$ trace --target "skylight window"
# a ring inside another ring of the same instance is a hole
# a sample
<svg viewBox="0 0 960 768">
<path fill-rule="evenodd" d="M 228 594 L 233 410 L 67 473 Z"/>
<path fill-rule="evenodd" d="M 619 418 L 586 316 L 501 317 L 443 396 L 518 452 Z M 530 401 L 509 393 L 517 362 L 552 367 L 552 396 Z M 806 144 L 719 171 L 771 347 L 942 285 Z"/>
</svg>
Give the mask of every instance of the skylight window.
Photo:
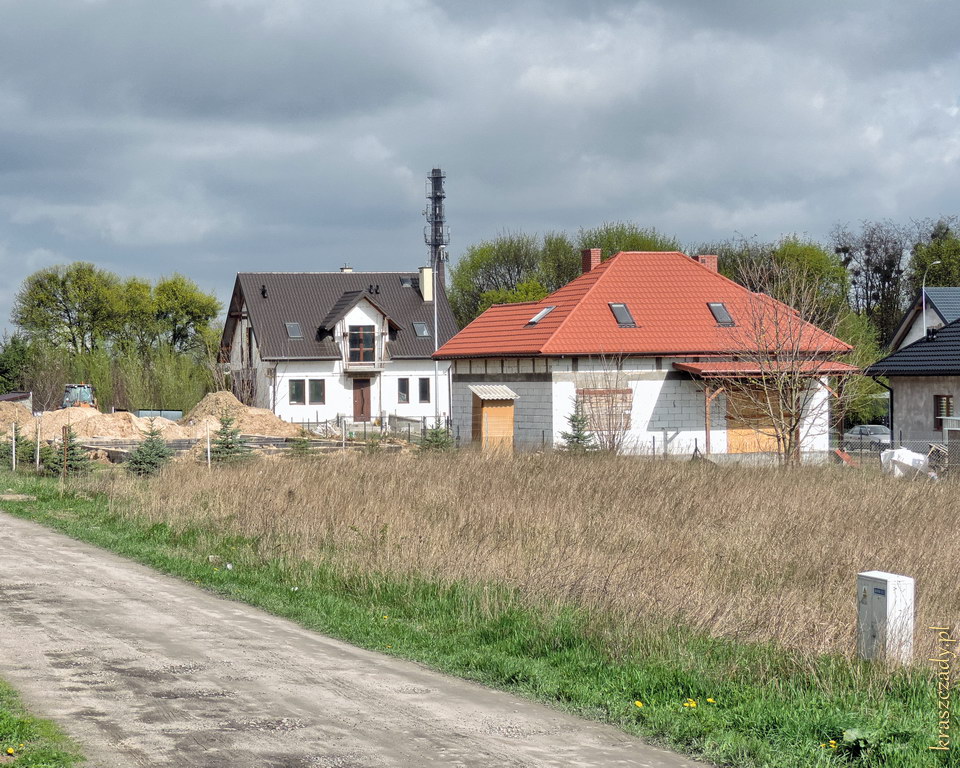
<svg viewBox="0 0 960 768">
<path fill-rule="evenodd" d="M 553 306 L 549 306 L 542 309 L 534 316 L 528 321 L 528 325 L 535 325 L 543 319 L 552 311 L 557 307 Z"/>
<path fill-rule="evenodd" d="M 622 303 L 610 303 L 609 306 L 614 315 L 619 327 L 626 328 L 636 328 L 636 323 L 626 304 Z"/>
<path fill-rule="evenodd" d="M 406 288 L 413 288 L 413 278 L 409 276 L 401 276 L 400 279 L 401 287 Z"/>
<path fill-rule="evenodd" d="M 735 322 L 724 304 L 720 302 L 708 303 L 708 306 L 719 326 L 734 326 Z"/>
<path fill-rule="evenodd" d="M 287 334 L 289 339 L 302 339 L 303 337 L 301 326 L 299 322 L 288 322 L 285 323 Z"/>
<path fill-rule="evenodd" d="M 414 322 L 413 327 L 416 337 L 429 337 L 429 331 L 427 323 L 421 322 Z"/>
</svg>

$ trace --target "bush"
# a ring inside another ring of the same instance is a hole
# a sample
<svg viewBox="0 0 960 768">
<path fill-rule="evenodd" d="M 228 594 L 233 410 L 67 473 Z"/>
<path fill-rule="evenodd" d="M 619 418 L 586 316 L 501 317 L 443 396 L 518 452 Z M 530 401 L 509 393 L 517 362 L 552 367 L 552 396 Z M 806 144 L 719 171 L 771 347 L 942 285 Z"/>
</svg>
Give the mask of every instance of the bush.
<svg viewBox="0 0 960 768">
<path fill-rule="evenodd" d="M 427 429 L 421 442 L 421 449 L 435 451 L 444 451 L 453 449 L 455 446 L 455 441 L 449 429 L 440 425 Z"/>
<path fill-rule="evenodd" d="M 305 430 L 302 430 L 297 436 L 288 440 L 289 450 L 288 456 L 292 458 L 302 459 L 312 456 L 314 453 L 307 434 Z"/>
<path fill-rule="evenodd" d="M 66 435 L 66 475 L 79 475 L 84 474 L 90 471 L 92 467 L 92 462 L 87 452 L 80 446 L 79 441 L 72 427 L 68 427 Z M 59 471 L 63 472 L 63 447 L 61 444 L 59 459 Z"/>
<path fill-rule="evenodd" d="M 155 425 L 154 419 L 150 419 L 149 429 L 144 433 L 144 439 L 141 443 L 131 454 L 127 463 L 127 469 L 136 475 L 145 476 L 155 474 L 167 464 L 173 455 L 173 451 L 165 442 L 160 431 Z"/>
<path fill-rule="evenodd" d="M 240 429 L 234 427 L 235 419 L 225 411 L 219 416 L 220 426 L 215 435 L 211 445 L 211 461 L 219 463 L 235 462 L 248 457 L 251 453 L 251 448 L 240 437 Z"/>
<path fill-rule="evenodd" d="M 588 419 L 583 409 L 582 402 L 578 400 L 572 413 L 566 418 L 571 431 L 561 433 L 561 438 L 565 441 L 562 450 L 574 453 L 580 453 L 598 449 L 597 443 L 592 433 L 588 431 Z"/>
</svg>

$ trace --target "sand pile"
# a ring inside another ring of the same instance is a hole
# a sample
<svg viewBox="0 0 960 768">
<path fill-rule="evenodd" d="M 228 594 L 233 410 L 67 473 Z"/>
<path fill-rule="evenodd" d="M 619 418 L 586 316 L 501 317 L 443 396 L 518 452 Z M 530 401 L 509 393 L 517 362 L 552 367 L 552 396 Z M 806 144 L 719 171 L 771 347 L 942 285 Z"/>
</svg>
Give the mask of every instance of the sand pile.
<svg viewBox="0 0 960 768">
<path fill-rule="evenodd" d="M 178 424 L 189 430 L 192 436 L 199 438 L 205 437 L 208 423 L 212 432 L 219 428 L 219 416 L 225 412 L 235 419 L 234 427 L 240 429 L 245 434 L 279 437 L 293 437 L 299 434 L 299 428 L 280 419 L 271 410 L 248 407 L 242 404 L 231 392 L 219 391 L 206 395 Z"/>
<path fill-rule="evenodd" d="M 41 419 L 41 437 L 46 440 L 54 440 L 62 437 L 62 428 L 67 425 L 71 426 L 75 434 L 81 438 L 98 438 L 140 440 L 149 428 L 150 419 L 140 418 L 128 412 L 119 412 L 111 414 L 104 414 L 94 409 L 86 408 L 68 408 L 44 413 Z M 190 435 L 173 421 L 156 417 L 153 421 L 166 440 L 184 439 Z"/>
<path fill-rule="evenodd" d="M 32 427 L 34 420 L 31 412 L 22 404 L 4 401 L 0 401 L 0 431 L 8 431 L 14 422 L 21 428 L 28 426 Z"/>
</svg>

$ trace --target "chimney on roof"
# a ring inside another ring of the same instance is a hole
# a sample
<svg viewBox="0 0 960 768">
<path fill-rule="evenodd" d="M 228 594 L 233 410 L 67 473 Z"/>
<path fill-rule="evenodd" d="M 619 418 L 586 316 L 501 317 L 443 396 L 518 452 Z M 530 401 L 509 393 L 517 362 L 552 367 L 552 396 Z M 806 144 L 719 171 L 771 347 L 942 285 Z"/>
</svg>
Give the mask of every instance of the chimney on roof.
<svg viewBox="0 0 960 768">
<path fill-rule="evenodd" d="M 353 272 L 353 268 L 347 264 L 344 264 L 344 265 L 340 267 L 340 272 L 343 273 L 351 273 Z"/>
<path fill-rule="evenodd" d="M 420 289 L 424 302 L 433 302 L 434 278 L 433 270 L 430 266 L 419 267 L 420 281 Z"/>
<path fill-rule="evenodd" d="M 585 249 L 581 251 L 582 263 L 582 274 L 588 273 L 599 265 L 601 261 L 601 248 L 593 248 L 591 249 Z"/>
<path fill-rule="evenodd" d="M 697 262 L 714 272 L 718 272 L 718 256 L 714 254 L 703 254 L 692 257 Z"/>
</svg>

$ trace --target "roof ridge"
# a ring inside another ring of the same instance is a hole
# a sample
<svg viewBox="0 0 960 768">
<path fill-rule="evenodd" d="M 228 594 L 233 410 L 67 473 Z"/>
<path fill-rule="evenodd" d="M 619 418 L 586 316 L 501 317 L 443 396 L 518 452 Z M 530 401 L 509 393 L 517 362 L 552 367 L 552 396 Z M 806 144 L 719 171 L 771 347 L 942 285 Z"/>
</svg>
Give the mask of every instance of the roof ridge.
<svg viewBox="0 0 960 768">
<path fill-rule="evenodd" d="M 564 327 L 576 310 L 580 307 L 604 276 L 609 270 L 609 265 L 624 252 L 621 251 L 600 264 L 595 268 L 589 272 L 581 274 L 581 278 L 596 272 L 602 269 L 602 273 L 596 276 L 592 283 L 563 319 L 540 346 L 540 352 L 543 353 L 550 343 Z M 573 281 L 557 291 L 562 290 L 570 285 L 579 278 L 575 278 Z"/>
</svg>

